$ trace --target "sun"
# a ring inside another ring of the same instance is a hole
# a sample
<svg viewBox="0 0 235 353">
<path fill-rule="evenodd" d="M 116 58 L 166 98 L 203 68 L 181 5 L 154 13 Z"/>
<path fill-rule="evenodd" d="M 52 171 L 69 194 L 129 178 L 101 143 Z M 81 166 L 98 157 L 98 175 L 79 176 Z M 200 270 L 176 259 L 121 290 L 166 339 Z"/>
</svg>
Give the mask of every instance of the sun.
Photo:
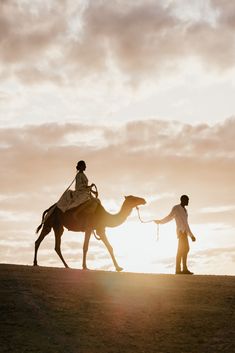
<svg viewBox="0 0 235 353">
<path fill-rule="evenodd" d="M 154 273 L 158 272 L 165 273 L 169 273 L 169 263 L 173 263 L 177 245 L 177 240 L 174 227 L 172 231 L 172 226 L 160 226 L 159 235 L 159 240 L 157 236 L 157 226 L 154 222 L 146 224 L 144 224 L 134 221 L 130 221 L 125 224 L 115 229 L 108 229 L 108 236 L 112 245 L 119 262 L 125 269 L 126 271 L 137 272 Z"/>
</svg>

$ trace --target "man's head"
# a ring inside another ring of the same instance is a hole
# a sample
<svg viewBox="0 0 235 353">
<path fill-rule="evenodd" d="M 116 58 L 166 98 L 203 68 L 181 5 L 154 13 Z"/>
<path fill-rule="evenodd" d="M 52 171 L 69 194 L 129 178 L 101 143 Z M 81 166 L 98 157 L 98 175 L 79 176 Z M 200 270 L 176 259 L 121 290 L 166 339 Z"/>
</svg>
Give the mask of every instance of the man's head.
<svg viewBox="0 0 235 353">
<path fill-rule="evenodd" d="M 189 197 L 187 195 L 183 195 L 180 197 L 181 205 L 183 206 L 187 206 L 189 202 Z"/>
</svg>

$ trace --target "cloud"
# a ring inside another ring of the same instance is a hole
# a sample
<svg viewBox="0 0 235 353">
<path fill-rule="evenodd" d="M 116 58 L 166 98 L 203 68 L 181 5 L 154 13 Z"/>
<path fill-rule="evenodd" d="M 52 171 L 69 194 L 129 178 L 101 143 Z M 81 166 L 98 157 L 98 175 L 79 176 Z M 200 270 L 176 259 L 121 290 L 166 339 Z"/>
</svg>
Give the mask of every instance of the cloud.
<svg viewBox="0 0 235 353">
<path fill-rule="evenodd" d="M 204 258 L 212 257 L 210 256 L 216 257 L 220 255 L 221 256 L 230 256 L 233 258 L 233 262 L 235 260 L 234 257 L 235 249 L 234 245 L 233 247 L 221 248 L 214 248 L 200 251 L 196 252 L 194 256 L 197 258 Z"/>
<path fill-rule="evenodd" d="M 54 44 L 58 42 L 58 37 L 66 28 L 64 17 L 61 15 L 65 10 L 65 2 L 62 1 L 56 5 L 53 9 L 48 6 L 43 6 L 43 2 L 38 2 L 34 4 L 28 2 L 14 1 L 2 1 L 0 7 L 1 39 L 0 43 L 3 50 L 1 50 L 1 60 L 6 63 L 23 63 L 27 64 L 39 58 L 40 54 L 44 54 L 48 49 L 52 49 Z M 37 62 L 41 62 L 38 59 Z"/>
<path fill-rule="evenodd" d="M 137 83 L 145 79 L 156 79 L 162 76 L 169 75 L 172 71 L 179 70 L 180 64 L 193 57 L 197 59 L 207 69 L 223 71 L 234 68 L 235 51 L 233 10 L 229 1 L 208 1 L 202 6 L 197 2 L 193 2 L 193 8 L 198 15 L 194 17 L 192 11 L 185 11 L 185 3 L 168 2 L 148 0 L 134 2 L 121 0 L 111 1 L 99 0 L 95 1 L 80 1 L 75 4 L 71 1 L 45 1 L 40 2 L 14 1 L 2 1 L 0 7 L 0 62 L 4 64 L 3 77 L 8 73 L 28 84 L 46 81 L 52 82 L 57 85 L 80 82 L 86 78 L 93 78 L 105 72 L 114 78 L 117 73 L 124 75 L 130 82 Z"/>
<path fill-rule="evenodd" d="M 235 119 L 231 118 L 222 123 L 211 126 L 205 124 L 193 126 L 174 122 L 166 122 L 154 120 L 142 121 L 136 121 L 112 127 L 84 124 L 47 124 L 36 126 L 27 126 L 19 128 L 0 128 L 1 147 L 0 151 L 1 163 L 1 194 L 3 207 L 10 212 L 15 212 L 21 203 L 26 212 L 38 212 L 43 207 L 55 202 L 67 187 L 74 177 L 76 164 L 79 159 L 85 159 L 88 165 L 87 172 L 90 182 L 95 182 L 100 192 L 100 197 L 108 202 L 114 200 L 122 202 L 123 195 L 132 194 L 139 195 L 151 200 L 154 195 L 159 197 L 149 205 L 149 211 L 153 212 L 155 208 L 169 206 L 169 199 L 176 198 L 183 193 L 189 193 L 195 209 L 195 222 L 199 219 L 211 220 L 212 216 L 211 212 L 199 213 L 200 209 L 208 207 L 234 207 L 233 191 L 227 185 L 233 185 L 235 151 L 234 147 Z M 232 211 L 224 212 L 222 208 L 218 213 L 226 220 L 233 223 Z"/>
</svg>

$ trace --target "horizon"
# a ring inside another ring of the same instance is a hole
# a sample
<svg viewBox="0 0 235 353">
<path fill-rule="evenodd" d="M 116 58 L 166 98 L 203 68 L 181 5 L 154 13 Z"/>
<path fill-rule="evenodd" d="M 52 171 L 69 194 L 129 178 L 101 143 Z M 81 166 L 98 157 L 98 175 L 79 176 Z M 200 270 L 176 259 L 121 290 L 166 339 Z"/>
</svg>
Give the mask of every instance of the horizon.
<svg viewBox="0 0 235 353">
<path fill-rule="evenodd" d="M 142 276 L 146 275 L 153 276 L 166 276 L 175 277 L 175 273 L 171 273 L 141 272 L 136 272 L 126 271 L 118 272 L 114 270 L 107 271 L 107 270 L 94 269 L 84 270 L 80 268 L 69 268 L 66 270 L 71 271 L 70 270 L 77 272 L 76 271 L 84 273 L 99 273 L 116 274 L 121 274 L 121 276 L 124 274 L 128 276 L 129 275 L 134 275 L 134 276 L 138 275 Z M 37 266 L 21 264 L 9 263 L 0 263 L 0 265 L 4 268 L 12 269 L 17 268 L 25 269 L 29 269 L 31 268 L 36 270 L 34 271 L 40 270 L 44 271 L 49 270 L 62 270 L 62 271 L 67 269 L 59 266 Z M 222 277 L 226 278 L 230 277 L 234 277 L 234 275 L 212 274 L 194 274 L 193 278 L 194 277 Z M 183 278 L 187 278 L 189 276 L 185 275 L 187 276 Z M 177 276 L 178 278 L 183 276 Z"/>
<path fill-rule="evenodd" d="M 196 274 L 235 275 L 235 202 L 234 198 L 235 154 L 234 138 L 235 134 L 235 80 L 234 21 L 235 5 L 225 0 L 195 1 L 189 2 L 140 0 L 136 2 L 120 0 L 112 2 L 107 1 L 67 0 L 59 3 L 54 0 L 45 1 L 14 0 L 0 3 L 1 34 L 0 39 L 0 75 L 1 79 L 0 100 L 1 206 L 0 215 L 0 263 L 33 264 L 35 229 L 40 224 L 43 211 L 58 200 L 75 176 L 77 161 L 83 159 L 87 164 L 86 174 L 90 182 L 97 185 L 102 205 L 111 213 L 118 212 L 126 194 L 146 198 L 147 204 L 139 208 L 144 221 L 166 217 L 183 193 L 189 195 L 189 225 L 197 240 L 193 244 L 190 239 L 189 267 Z M 141 224 L 134 209 L 126 222 L 119 227 L 107 230 L 107 235 L 120 265 L 125 271 L 149 273 L 174 273 L 177 239 L 174 221 L 160 226 L 160 238 L 157 242 L 157 227 L 155 223 Z M 65 231 L 62 240 L 62 251 L 69 267 L 82 268 L 83 234 Z M 115 270 L 105 247 L 92 236 L 87 261 L 89 269 Z M 50 232 L 41 245 L 38 255 L 39 265 L 59 267 L 63 265 L 54 250 L 54 235 Z"/>
</svg>

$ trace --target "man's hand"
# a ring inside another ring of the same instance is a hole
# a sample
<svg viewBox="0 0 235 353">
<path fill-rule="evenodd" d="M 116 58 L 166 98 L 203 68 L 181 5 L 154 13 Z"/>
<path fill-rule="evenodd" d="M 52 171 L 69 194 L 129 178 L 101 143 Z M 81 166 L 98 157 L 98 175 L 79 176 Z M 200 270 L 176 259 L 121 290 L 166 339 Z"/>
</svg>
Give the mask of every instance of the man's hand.
<svg viewBox="0 0 235 353">
<path fill-rule="evenodd" d="M 160 224 L 162 222 L 159 220 L 155 220 L 153 221 L 157 224 Z"/>
<path fill-rule="evenodd" d="M 196 240 L 195 236 L 191 236 L 192 241 L 195 242 Z"/>
</svg>

